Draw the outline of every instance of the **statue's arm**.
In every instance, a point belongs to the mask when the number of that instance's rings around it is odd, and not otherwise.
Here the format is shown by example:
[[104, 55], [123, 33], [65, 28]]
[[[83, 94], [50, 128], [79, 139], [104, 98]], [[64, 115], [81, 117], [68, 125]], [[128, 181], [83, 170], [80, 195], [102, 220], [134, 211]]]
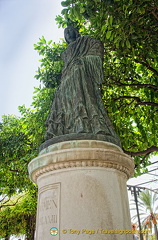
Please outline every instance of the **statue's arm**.
[[91, 40], [89, 50], [87, 54], [88, 55], [93, 55], [101, 57], [102, 61], [103, 60], [104, 54], [104, 48], [103, 43], [99, 40], [91, 38]]

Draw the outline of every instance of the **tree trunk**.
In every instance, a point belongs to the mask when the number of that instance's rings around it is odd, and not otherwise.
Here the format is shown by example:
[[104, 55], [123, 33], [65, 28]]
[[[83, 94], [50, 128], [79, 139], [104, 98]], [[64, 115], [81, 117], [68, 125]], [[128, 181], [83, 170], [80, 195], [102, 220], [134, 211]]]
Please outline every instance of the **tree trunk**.
[[27, 223], [26, 226], [26, 240], [34, 240], [35, 227], [36, 219], [36, 215], [27, 215], [26, 217], [25, 215], [26, 223]]
[[6, 235], [4, 239], [5, 240], [9, 240], [10, 238], [10, 236]]
[[7, 240], [11, 239], [10, 238], [9, 230], [9, 226], [8, 221], [5, 229], [5, 235], [4, 239]]
[[154, 224], [155, 237], [156, 240], [158, 240], [158, 233], [157, 226], [158, 225]]

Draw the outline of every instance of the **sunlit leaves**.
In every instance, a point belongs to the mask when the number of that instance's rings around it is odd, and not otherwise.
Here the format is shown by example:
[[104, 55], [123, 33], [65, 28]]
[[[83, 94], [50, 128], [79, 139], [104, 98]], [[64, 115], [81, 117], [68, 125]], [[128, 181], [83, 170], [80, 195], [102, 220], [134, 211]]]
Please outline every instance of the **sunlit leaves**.
[[28, 172], [27, 168], [28, 164], [33, 158], [37, 156], [40, 144], [44, 141], [45, 127], [45, 122], [49, 112], [51, 105], [53, 97], [54, 89], [50, 89], [42, 88], [44, 89], [36, 88], [36, 94], [33, 98], [32, 109], [28, 108], [24, 106], [19, 107], [21, 117], [9, 116], [3, 116], [2, 121], [0, 127], [0, 166], [1, 190], [1, 194], [7, 194], [9, 196], [15, 193], [23, 191], [23, 190], [32, 189], [32, 183], [28, 176]]
[[49, 87], [54, 88], [58, 86], [60, 82], [61, 76], [61, 71], [63, 66], [63, 62], [61, 59], [61, 54], [64, 50], [66, 46], [65, 42], [61, 41], [63, 42], [58, 44], [52, 43], [52, 41], [51, 40], [47, 42], [46, 41], [44, 37], [42, 37], [38, 43], [34, 45], [35, 51], [36, 49], [39, 54], [39, 55], [43, 56], [40, 61], [41, 62], [40, 67], [39, 67], [37, 72], [36, 73], [35, 78], [38, 79], [44, 83], [46, 87]]
[[35, 228], [35, 224], [36, 208], [37, 200], [36, 195], [36, 191], [35, 189], [29, 192], [24, 192], [20, 194], [12, 196], [12, 197], [9, 201], [3, 200], [5, 201], [1, 201], [0, 207], [1, 207], [0, 215], [1, 221], [1, 225], [0, 234], [1, 238], [15, 234], [15, 235], [24, 234], [28, 239], [33, 240], [32, 236], [30, 236], [32, 231], [34, 234]]

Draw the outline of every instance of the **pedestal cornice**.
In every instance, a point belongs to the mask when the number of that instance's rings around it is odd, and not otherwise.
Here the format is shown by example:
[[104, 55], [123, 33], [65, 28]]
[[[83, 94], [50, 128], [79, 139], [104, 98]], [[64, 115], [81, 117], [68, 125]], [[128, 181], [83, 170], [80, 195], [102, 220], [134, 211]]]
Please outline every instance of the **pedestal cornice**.
[[132, 158], [123, 152], [121, 148], [111, 143], [102, 141], [92, 140], [75, 140], [73, 141], [68, 141], [55, 144], [51, 145], [40, 152], [38, 157], [34, 159], [29, 163], [28, 168], [29, 174], [32, 181], [36, 183], [37, 178], [42, 174], [47, 172], [54, 171], [61, 169], [64, 169], [80, 167], [93, 167], [112, 168], [118, 170], [126, 175], [127, 179], [133, 175], [134, 171], [134, 162]]

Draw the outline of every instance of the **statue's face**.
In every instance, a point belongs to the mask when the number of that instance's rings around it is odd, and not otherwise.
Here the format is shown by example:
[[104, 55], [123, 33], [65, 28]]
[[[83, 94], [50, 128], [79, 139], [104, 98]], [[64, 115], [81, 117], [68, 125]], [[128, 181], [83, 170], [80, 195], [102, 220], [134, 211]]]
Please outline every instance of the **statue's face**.
[[72, 29], [74, 28], [68, 28], [65, 35], [67, 42], [70, 43], [76, 40], [76, 34], [74, 30]]

